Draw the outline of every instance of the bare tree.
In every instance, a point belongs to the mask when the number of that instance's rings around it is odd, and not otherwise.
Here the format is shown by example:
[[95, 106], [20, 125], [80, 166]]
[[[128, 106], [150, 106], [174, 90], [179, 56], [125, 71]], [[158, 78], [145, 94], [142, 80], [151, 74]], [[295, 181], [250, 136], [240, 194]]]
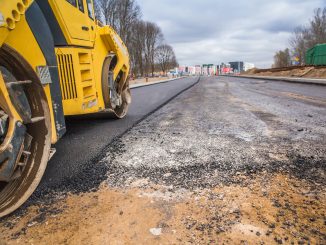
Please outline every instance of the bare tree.
[[147, 76], [151, 73], [153, 74], [155, 70], [155, 51], [158, 45], [159, 46], [163, 39], [163, 35], [160, 28], [154, 23], [142, 21], [137, 21], [133, 26], [133, 30], [130, 41], [129, 46], [129, 51], [132, 58], [131, 60], [132, 64], [132, 72], [136, 74], [140, 74], [142, 76], [146, 75]]
[[161, 29], [154, 23], [150, 22], [146, 22], [145, 25], [145, 43], [144, 48], [145, 46], [144, 52], [144, 56], [146, 68], [146, 75], [148, 76], [149, 73], [151, 73], [153, 77], [155, 69], [155, 50], [157, 47], [163, 40], [163, 35]]
[[158, 46], [155, 51], [155, 54], [156, 62], [160, 68], [163, 73], [166, 74], [167, 70], [175, 67], [177, 62], [176, 63], [176, 59], [175, 54], [173, 49], [170, 45], [164, 44], [159, 46]]
[[149, 22], [145, 22], [141, 20], [141, 9], [135, 0], [95, 0], [96, 17], [105, 24], [112, 26], [117, 32], [128, 47], [131, 59], [131, 69], [134, 74], [148, 75], [150, 72], [153, 76], [155, 69], [155, 50], [162, 42], [164, 38], [161, 30], [155, 23]]
[[276, 53], [274, 57], [274, 64], [273, 66], [274, 68], [285, 67], [291, 66], [291, 59], [290, 52], [288, 48], [284, 49], [286, 50], [281, 50]]
[[305, 54], [307, 50], [313, 47], [317, 44], [326, 43], [326, 7], [322, 9], [320, 8], [315, 10], [313, 19], [309, 23], [309, 25], [304, 26], [300, 26], [295, 29], [292, 36], [289, 41], [291, 47], [294, 52], [298, 57], [300, 65], [304, 65], [305, 61]]
[[131, 39], [131, 48], [129, 48], [130, 55], [132, 56], [132, 67], [133, 73], [137, 75], [140, 74], [142, 77], [144, 74], [144, 58], [145, 42], [146, 36], [145, 38], [146, 27], [146, 23], [143, 21], [137, 21], [134, 25], [134, 27]]
[[119, 13], [118, 18], [118, 27], [117, 27], [119, 34], [124, 41], [127, 42], [130, 40], [132, 34], [132, 30], [135, 22], [139, 20], [141, 16], [141, 11], [139, 6], [136, 2], [135, 0], [119, 0], [119, 3], [117, 7], [117, 12]]
[[326, 42], [326, 7], [323, 9], [319, 8], [315, 10], [314, 14], [315, 14], [313, 18], [310, 22], [310, 29], [309, 27], [310, 35], [310, 40], [306, 40], [308, 41], [308, 46], [312, 47], [313, 46], [317, 44]]
[[290, 45], [296, 56], [298, 57], [300, 66], [301, 65], [304, 65], [305, 55], [306, 52], [308, 48], [307, 41], [306, 41], [309, 35], [309, 32], [307, 28], [303, 26], [299, 27], [297, 27], [294, 31], [292, 36], [289, 41], [290, 43]]
[[141, 15], [141, 11], [139, 6], [135, 0], [95, 0], [96, 12], [96, 16], [106, 24], [112, 26], [117, 32], [123, 41], [128, 44], [130, 40], [132, 33], [133, 25], [140, 19]]
[[115, 20], [117, 0], [96, 0], [94, 1], [95, 9], [95, 14], [97, 19], [101, 20], [104, 24], [114, 26], [115, 24]]

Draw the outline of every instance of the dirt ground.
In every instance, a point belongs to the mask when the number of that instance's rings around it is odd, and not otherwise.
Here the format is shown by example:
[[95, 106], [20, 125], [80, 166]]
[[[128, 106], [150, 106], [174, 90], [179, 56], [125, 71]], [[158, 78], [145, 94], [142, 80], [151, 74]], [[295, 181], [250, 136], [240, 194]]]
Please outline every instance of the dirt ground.
[[326, 244], [326, 146], [325, 134], [326, 102], [322, 88], [283, 83], [263, 83], [259, 81], [242, 80], [238, 83], [236, 78], [211, 78], [203, 78], [200, 83], [175, 99], [138, 124], [110, 145], [104, 158], [95, 164], [106, 166], [108, 178], [98, 187], [92, 187], [86, 192], [55, 193], [23, 208], [12, 215], [0, 221], [0, 244], [189, 244]]
[[248, 75], [267, 76], [271, 76], [290, 77], [297, 77], [316, 78], [326, 78], [326, 68], [304, 67], [301, 68], [293, 69], [285, 71], [268, 71], [262, 72], [261, 73], [259, 69], [252, 69], [244, 73], [243, 75]]
[[95, 193], [88, 193], [80, 195], [71, 195], [51, 207], [46, 216], [39, 213], [39, 207], [31, 207], [25, 217], [19, 219], [18, 224], [7, 222], [0, 230], [4, 240], [1, 244], [215, 244], [270, 244], [274, 243], [299, 244], [323, 244], [325, 237], [325, 211], [326, 199], [325, 192], [321, 195], [308, 183], [296, 180], [289, 176], [276, 174], [272, 176], [268, 175], [254, 175], [249, 179], [245, 176], [238, 176], [245, 181], [240, 185], [221, 186], [210, 189], [200, 189], [192, 191], [184, 190], [174, 190], [170, 187], [154, 186], [144, 188], [138, 187], [148, 180], [144, 180], [133, 183], [134, 187], [126, 190], [109, 188], [104, 185]]

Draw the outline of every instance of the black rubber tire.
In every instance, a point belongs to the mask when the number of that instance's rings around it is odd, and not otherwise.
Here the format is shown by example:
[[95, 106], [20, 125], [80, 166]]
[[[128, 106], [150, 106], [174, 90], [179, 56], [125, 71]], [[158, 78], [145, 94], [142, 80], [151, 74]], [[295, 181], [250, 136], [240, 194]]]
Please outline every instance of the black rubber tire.
[[122, 105], [119, 107], [117, 107], [113, 110], [116, 117], [120, 119], [124, 118], [127, 114], [129, 109], [129, 106], [131, 102], [131, 94], [129, 85], [129, 81], [126, 81], [126, 82], [122, 90], [122, 95], [121, 93], [122, 101]]
[[[124, 82], [123, 89], [122, 87], [121, 93], [122, 101], [122, 105], [114, 108], [111, 106], [109, 90], [109, 73], [113, 71], [115, 67], [117, 61], [117, 57], [114, 55], [110, 55], [104, 60], [102, 70], [102, 91], [106, 109], [111, 109], [116, 117], [116, 118], [120, 119], [124, 118], [127, 114], [129, 107], [130, 102], [131, 104], [131, 94], [129, 84], [129, 79], [126, 75], [122, 73], [121, 80], [118, 82]], [[117, 83], [117, 87], [119, 86]]]
[[45, 171], [49, 157], [51, 146], [51, 130], [50, 111], [43, 88], [37, 76], [34, 71], [22, 57], [9, 47], [3, 46], [0, 50], [0, 65], [9, 70], [18, 81], [26, 80], [30, 80], [33, 82], [24, 87], [24, 90], [32, 110], [32, 117], [44, 117], [44, 119], [36, 123], [26, 125], [27, 129], [27, 133], [33, 137], [30, 150], [31, 154], [26, 165], [23, 170], [22, 174], [19, 178], [8, 183], [0, 182], [0, 217], [6, 216], [14, 211], [22, 205], [30, 197], [37, 187]]

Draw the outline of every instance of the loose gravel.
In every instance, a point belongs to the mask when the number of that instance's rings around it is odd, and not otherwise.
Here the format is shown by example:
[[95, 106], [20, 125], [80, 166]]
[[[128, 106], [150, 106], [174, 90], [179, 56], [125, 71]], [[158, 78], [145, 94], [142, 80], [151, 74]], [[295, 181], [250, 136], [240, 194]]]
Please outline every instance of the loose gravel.
[[[175, 214], [179, 219], [162, 222], [151, 231], [160, 231], [160, 236], [174, 221], [177, 227], [183, 226], [190, 232], [185, 235], [189, 243], [214, 243], [216, 236], [223, 234], [227, 242], [238, 241], [239, 237], [227, 237], [228, 232], [253, 235], [258, 240], [271, 238], [275, 243], [284, 244], [290, 239], [300, 242], [321, 241], [326, 240], [325, 223], [325, 212], [324, 208], [326, 176], [326, 114], [324, 98], [315, 98], [311, 95], [297, 96], [296, 94], [305, 89], [302, 85], [278, 86], [271, 90], [272, 85], [262, 82], [256, 81], [240, 84], [237, 80], [206, 78], [194, 87], [179, 96], [136, 125], [125, 134], [115, 139], [95, 162], [89, 165], [77, 176], [65, 180], [64, 185], [44, 193], [36, 193], [31, 201], [45, 208], [36, 221], [45, 219], [42, 213], [53, 212], [61, 213], [59, 209], [51, 209], [51, 204], [58, 199], [63, 198], [69, 193], [78, 194], [97, 191], [100, 186], [115, 190], [143, 190], [142, 196], [163, 199], [163, 205], [174, 205], [181, 210]], [[252, 224], [245, 223], [247, 217], [264, 224], [268, 229], [258, 228]], [[189, 211], [187, 216], [177, 216], [185, 210]], [[182, 203], [183, 199], [190, 198], [192, 202]], [[249, 206], [241, 207], [242, 201]], [[44, 203], [44, 198], [50, 201]], [[8, 226], [13, 224], [7, 221]], [[249, 241], [243, 240], [244, 244]]]

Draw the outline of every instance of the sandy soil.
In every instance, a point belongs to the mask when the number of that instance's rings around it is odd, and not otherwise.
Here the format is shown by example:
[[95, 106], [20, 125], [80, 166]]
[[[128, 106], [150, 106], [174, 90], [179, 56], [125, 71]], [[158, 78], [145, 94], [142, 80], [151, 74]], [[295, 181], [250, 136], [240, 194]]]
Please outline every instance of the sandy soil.
[[52, 206], [47, 215], [39, 215], [37, 210], [41, 207], [30, 207], [29, 215], [7, 223], [5, 227], [0, 228], [1, 235], [3, 240], [1, 244], [178, 244], [182, 243], [207, 244], [217, 243], [224, 244], [260, 244], [283, 243], [290, 244], [294, 241], [298, 244], [324, 244], [325, 227], [326, 193], [318, 194], [312, 190], [310, 184], [280, 174], [273, 176], [268, 175], [254, 176], [250, 179], [243, 175], [245, 185], [233, 185], [217, 187], [212, 189], [199, 189], [194, 191], [180, 190], [176, 191], [169, 187], [157, 186], [141, 188], [142, 182], [133, 183], [135, 187], [127, 190], [113, 189], [103, 186], [98, 192], [79, 195], [70, 195], [65, 199]]

